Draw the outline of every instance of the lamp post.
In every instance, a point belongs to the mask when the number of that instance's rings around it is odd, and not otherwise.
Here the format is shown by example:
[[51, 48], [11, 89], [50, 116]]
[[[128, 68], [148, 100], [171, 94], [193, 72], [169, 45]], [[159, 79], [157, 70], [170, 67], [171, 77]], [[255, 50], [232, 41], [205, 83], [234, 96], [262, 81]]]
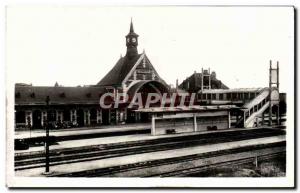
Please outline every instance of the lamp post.
[[50, 98], [48, 95], [46, 98], [46, 106], [47, 112], [46, 127], [46, 131], [45, 146], [45, 157], [46, 155], [45, 160], [45, 174], [49, 174], [50, 170], [49, 172], [49, 119], [48, 115]]

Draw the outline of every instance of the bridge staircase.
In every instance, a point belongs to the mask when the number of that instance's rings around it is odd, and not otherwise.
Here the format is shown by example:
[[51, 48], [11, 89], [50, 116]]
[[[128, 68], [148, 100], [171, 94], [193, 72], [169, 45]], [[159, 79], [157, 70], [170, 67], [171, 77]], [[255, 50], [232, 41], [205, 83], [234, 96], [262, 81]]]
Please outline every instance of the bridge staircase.
[[[264, 120], [264, 115], [267, 110], [269, 110], [270, 106], [277, 104], [278, 106], [278, 100], [272, 100], [270, 102], [271, 97], [270, 96], [270, 92], [269, 88], [264, 88], [255, 98], [248, 102], [244, 104], [241, 108], [240, 117], [239, 115], [236, 123], [236, 127], [254, 127], [258, 125], [261, 118]], [[275, 93], [275, 95], [279, 95], [277, 88], [272, 88], [271, 94], [272, 98], [274, 98], [274, 94], [272, 93]], [[276, 99], [280, 96], [275, 96]]]

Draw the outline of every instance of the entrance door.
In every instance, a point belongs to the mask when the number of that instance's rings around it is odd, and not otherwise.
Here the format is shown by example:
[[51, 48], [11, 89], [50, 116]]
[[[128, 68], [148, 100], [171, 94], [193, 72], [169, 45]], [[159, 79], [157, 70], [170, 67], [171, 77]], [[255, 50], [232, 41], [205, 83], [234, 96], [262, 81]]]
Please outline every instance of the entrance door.
[[130, 110], [131, 109], [127, 109], [127, 118], [126, 122], [129, 123], [135, 123], [136, 121], [136, 113], [135, 112]]
[[41, 112], [40, 110], [37, 110], [33, 111], [33, 120], [32, 118], [33, 122], [33, 128], [37, 129], [41, 129], [42, 128], [41, 121]]
[[97, 123], [97, 109], [94, 109], [94, 108], [90, 110], [90, 121], [91, 125], [96, 125]]
[[79, 127], [85, 126], [84, 125], [84, 111], [81, 109], [80, 108], [77, 112], [77, 122]]
[[103, 109], [102, 112], [102, 120], [104, 125], [109, 125], [110, 123], [110, 110], [108, 109]]

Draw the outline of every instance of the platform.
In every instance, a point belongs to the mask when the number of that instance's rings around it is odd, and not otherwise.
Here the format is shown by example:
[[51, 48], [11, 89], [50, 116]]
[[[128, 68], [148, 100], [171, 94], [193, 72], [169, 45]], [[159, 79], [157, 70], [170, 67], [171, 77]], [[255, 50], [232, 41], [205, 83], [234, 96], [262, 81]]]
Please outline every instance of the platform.
[[[195, 154], [205, 153], [214, 151], [218, 151], [246, 146], [263, 144], [280, 142], [285, 141], [285, 135], [279, 135], [281, 136], [268, 137], [239, 141], [223, 143], [205, 145], [179, 149], [162, 151], [124, 156], [105, 159], [74, 163], [68, 163], [66, 168], [65, 164], [53, 166], [49, 167], [53, 174], [59, 174], [89, 170], [115, 166], [129, 164], [154, 160], [170, 158], [175, 157], [180, 157]], [[29, 177], [38, 176], [43, 176], [44, 168], [35, 168], [33, 169], [23, 170], [15, 172], [16, 176], [25, 176]]]
[[[145, 140], [158, 139], [169, 138], [181, 136], [195, 135], [211, 133], [224, 132], [240, 130], [246, 130], [261, 129], [259, 128], [233, 128], [229, 129], [216, 131], [209, 131], [193, 132], [189, 132], [174, 134], [152, 136], [149, 134], [126, 135], [122, 136], [118, 136], [99, 138], [84, 139], [76, 140], [63, 141], [59, 142], [59, 144], [50, 146], [50, 150], [55, 150], [67, 148], [71, 148], [87, 146], [106, 144], [137, 141]], [[44, 150], [44, 146], [38, 146], [36, 147], [30, 147], [29, 149], [25, 150], [15, 150], [15, 153], [27, 153], [37, 151], [42, 151]]]
[[[62, 129], [50, 130], [50, 135], [54, 136], [58, 136], [79, 135], [90, 134], [105, 133], [109, 133], [113, 132], [124, 131], [141, 130], [150, 129], [151, 126], [150, 123], [140, 123], [136, 124], [118, 125], [107, 125], [103, 126], [87, 127], [82, 127], [66, 129]], [[41, 129], [37, 130], [33, 130], [29, 131], [30, 130], [22, 131], [15, 131], [15, 139], [32, 138], [45, 136], [45, 130], [39, 130]]]

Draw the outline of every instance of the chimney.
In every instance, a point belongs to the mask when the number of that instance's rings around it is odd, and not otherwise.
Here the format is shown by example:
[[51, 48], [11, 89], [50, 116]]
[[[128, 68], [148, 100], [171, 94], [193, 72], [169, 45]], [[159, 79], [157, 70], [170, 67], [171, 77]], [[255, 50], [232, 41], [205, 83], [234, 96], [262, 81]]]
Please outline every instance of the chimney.
[[214, 71], [212, 71], [211, 76], [212, 78], [216, 79], [216, 72]]
[[176, 79], [176, 90], [178, 90], [178, 79]]

